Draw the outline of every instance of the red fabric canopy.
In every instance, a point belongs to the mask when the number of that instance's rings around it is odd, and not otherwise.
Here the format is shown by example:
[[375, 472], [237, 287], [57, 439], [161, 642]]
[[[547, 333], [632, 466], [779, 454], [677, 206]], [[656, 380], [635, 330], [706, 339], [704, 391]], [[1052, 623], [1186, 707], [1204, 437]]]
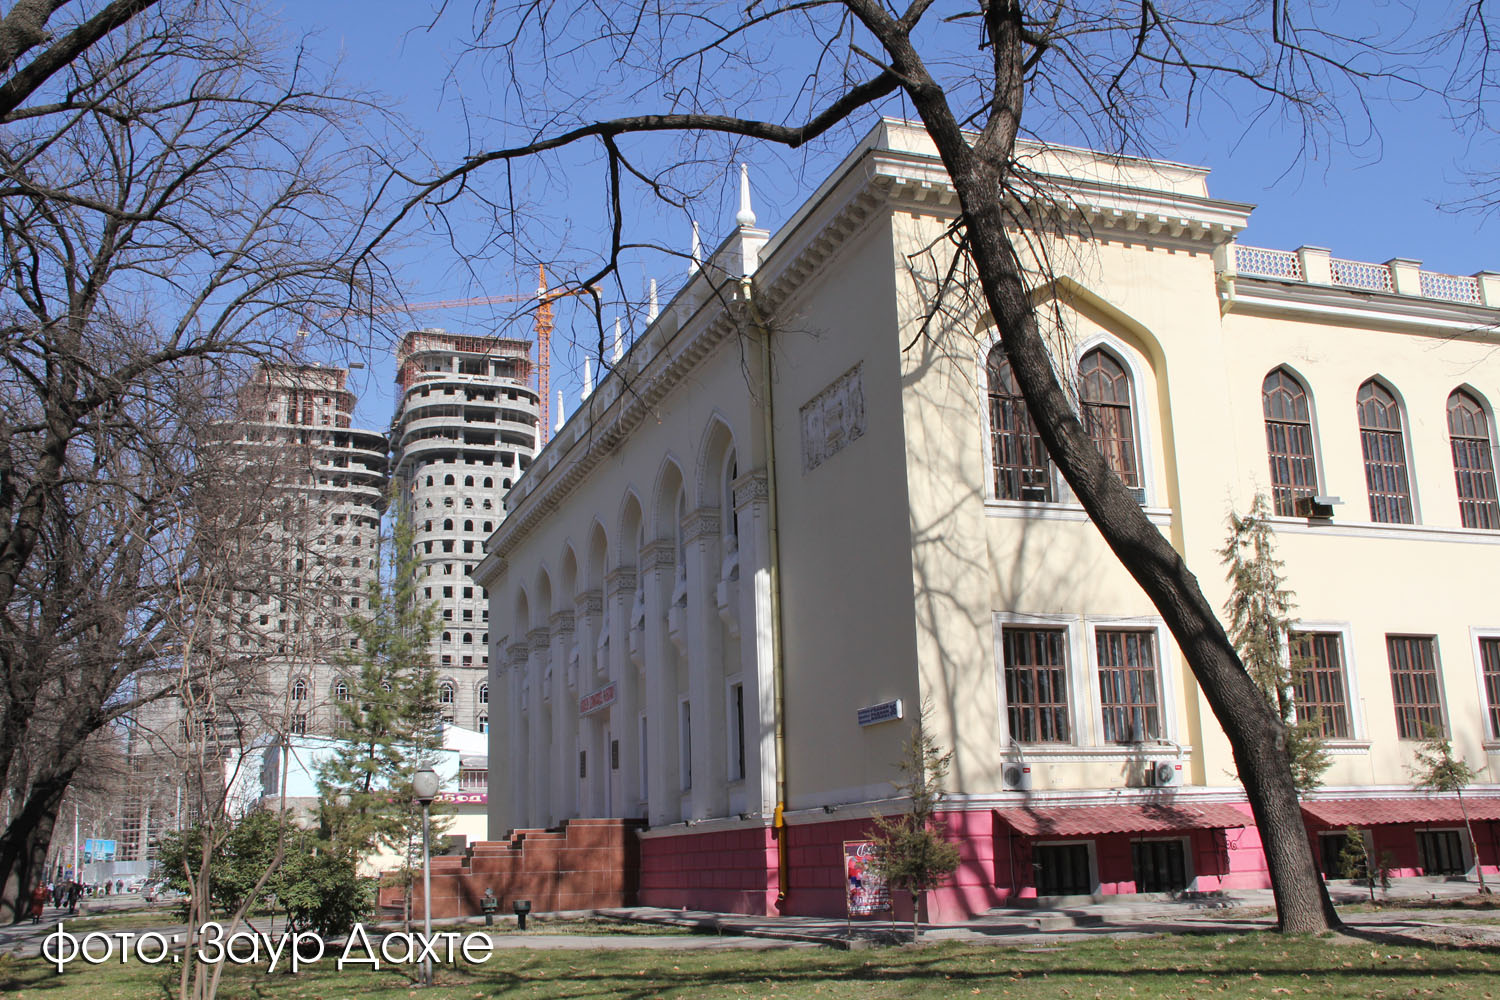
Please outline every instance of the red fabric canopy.
[[1254, 825], [1250, 813], [1227, 803], [1192, 804], [1169, 802], [1087, 806], [1023, 807], [997, 810], [997, 815], [1022, 836], [1074, 836], [1116, 833], [1151, 833], [1201, 829], [1237, 828]]
[[[1424, 796], [1397, 798], [1322, 799], [1302, 802], [1302, 810], [1317, 825], [1333, 827], [1394, 824], [1462, 823], [1463, 815], [1458, 798], [1454, 796]], [[1472, 820], [1500, 820], [1500, 796], [1465, 795], [1462, 802]]]

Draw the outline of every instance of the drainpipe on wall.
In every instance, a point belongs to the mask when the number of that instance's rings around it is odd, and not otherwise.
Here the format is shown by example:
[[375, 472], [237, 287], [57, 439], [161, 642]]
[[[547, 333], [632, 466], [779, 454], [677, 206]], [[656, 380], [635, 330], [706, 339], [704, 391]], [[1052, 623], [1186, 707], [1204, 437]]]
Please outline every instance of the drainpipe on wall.
[[740, 281], [751, 322], [760, 340], [763, 401], [762, 412], [766, 452], [768, 508], [770, 617], [772, 645], [775, 781], [776, 802], [773, 817], [773, 833], [777, 846], [777, 903], [783, 904], [789, 889], [788, 852], [785, 817], [787, 780], [786, 768], [784, 696], [785, 692], [779, 570], [779, 531], [770, 340], [769, 331], [754, 302], [752, 277], [746, 274]]

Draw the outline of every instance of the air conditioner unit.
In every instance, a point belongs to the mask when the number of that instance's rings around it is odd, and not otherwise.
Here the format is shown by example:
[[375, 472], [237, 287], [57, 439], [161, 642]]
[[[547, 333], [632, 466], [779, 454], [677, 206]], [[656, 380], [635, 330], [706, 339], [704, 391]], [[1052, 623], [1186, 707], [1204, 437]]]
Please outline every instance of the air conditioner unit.
[[1145, 771], [1146, 784], [1159, 787], [1178, 786], [1182, 784], [1182, 763], [1174, 761], [1156, 761], [1148, 764]]
[[1342, 503], [1341, 498], [1334, 496], [1313, 496], [1295, 498], [1293, 508], [1295, 513], [1300, 516], [1316, 519], [1332, 519], [1334, 512], [1333, 507]]
[[1005, 789], [1016, 791], [1030, 791], [1032, 787], [1032, 775], [1030, 766], [1022, 762], [1004, 764], [1002, 778]]
[[1127, 490], [1138, 505], [1145, 506], [1147, 501], [1147, 496], [1145, 488], [1141, 487], [1128, 487]]

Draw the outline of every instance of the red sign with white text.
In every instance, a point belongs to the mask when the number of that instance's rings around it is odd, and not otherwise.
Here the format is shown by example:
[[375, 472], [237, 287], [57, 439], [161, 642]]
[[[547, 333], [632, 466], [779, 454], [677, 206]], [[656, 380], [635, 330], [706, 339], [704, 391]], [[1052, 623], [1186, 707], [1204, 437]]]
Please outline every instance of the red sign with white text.
[[605, 686], [580, 698], [579, 705], [580, 716], [586, 716], [599, 711], [609, 706], [616, 700], [617, 692], [617, 683], [611, 682]]

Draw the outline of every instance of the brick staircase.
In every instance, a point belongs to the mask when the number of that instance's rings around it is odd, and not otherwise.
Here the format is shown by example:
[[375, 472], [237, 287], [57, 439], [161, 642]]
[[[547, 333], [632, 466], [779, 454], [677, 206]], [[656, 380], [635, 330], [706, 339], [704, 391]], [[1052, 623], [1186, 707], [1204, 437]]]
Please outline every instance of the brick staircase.
[[[508, 840], [475, 842], [463, 855], [433, 857], [431, 864], [432, 914], [436, 920], [480, 915], [485, 889], [492, 889], [498, 901], [498, 913], [509, 915], [514, 899], [530, 899], [533, 912], [594, 909], [635, 905], [639, 882], [640, 854], [636, 831], [644, 827], [644, 821], [621, 819], [574, 819], [553, 830], [513, 830]], [[387, 913], [401, 910], [403, 892], [398, 885], [380, 889], [380, 908]], [[418, 871], [413, 890], [413, 918], [420, 919], [423, 914], [422, 881]]]

